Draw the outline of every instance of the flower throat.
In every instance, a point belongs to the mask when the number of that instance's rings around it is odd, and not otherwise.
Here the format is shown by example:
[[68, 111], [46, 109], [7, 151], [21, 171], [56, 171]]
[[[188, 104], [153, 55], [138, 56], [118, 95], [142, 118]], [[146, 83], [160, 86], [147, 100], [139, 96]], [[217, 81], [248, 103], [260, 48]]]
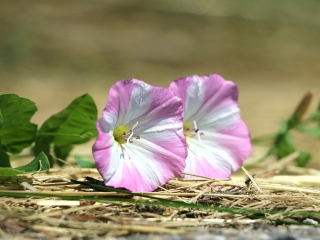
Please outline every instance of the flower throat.
[[[134, 128], [138, 125], [138, 121], [132, 128], [131, 130], [130, 127], [123, 125], [119, 126], [114, 130], [113, 135], [115, 139], [120, 145], [126, 143], [133, 143], [132, 138], [134, 134]], [[140, 137], [139, 136], [135, 136], [136, 139], [140, 139]]]
[[191, 129], [191, 125], [192, 125], [191, 123], [184, 123], [184, 134], [186, 138], [191, 137], [197, 136], [198, 139], [201, 144], [201, 139], [200, 135], [204, 135], [204, 133], [198, 131], [200, 130], [198, 129], [196, 121], [193, 122], [193, 123], [193, 127], [195, 128]]

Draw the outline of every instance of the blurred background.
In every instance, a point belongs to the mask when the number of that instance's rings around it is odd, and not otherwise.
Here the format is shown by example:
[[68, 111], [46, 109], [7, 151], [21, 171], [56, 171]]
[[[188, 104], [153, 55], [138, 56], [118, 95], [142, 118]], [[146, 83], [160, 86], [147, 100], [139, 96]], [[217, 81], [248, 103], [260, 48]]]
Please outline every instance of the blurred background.
[[[320, 0], [262, 0], [258, 1], [244, 0], [240, 1], [232, 0], [155, 0], [151, 1], [135, 0], [96, 0], [86, 1], [72, 0], [64, 1], [22, 0], [18, 1], [0, 0], [0, 93], [14, 93], [35, 101], [38, 107], [38, 111], [32, 121], [40, 124], [50, 116], [65, 107], [75, 98], [87, 92], [94, 97], [100, 113], [106, 104], [109, 88], [119, 79], [138, 78], [150, 84], [167, 87], [171, 81], [182, 76], [194, 74], [203, 75], [213, 73], [221, 74], [225, 79], [234, 81], [239, 86], [242, 116], [249, 128], [253, 137], [274, 132], [279, 129], [280, 120], [288, 117], [294, 110], [300, 99], [311, 88], [315, 95], [309, 111], [315, 110], [320, 98]], [[317, 164], [317, 160], [320, 155], [320, 143], [312, 138], [304, 135], [296, 137], [302, 149], [315, 153], [313, 164]], [[84, 151], [90, 152], [90, 147]]]

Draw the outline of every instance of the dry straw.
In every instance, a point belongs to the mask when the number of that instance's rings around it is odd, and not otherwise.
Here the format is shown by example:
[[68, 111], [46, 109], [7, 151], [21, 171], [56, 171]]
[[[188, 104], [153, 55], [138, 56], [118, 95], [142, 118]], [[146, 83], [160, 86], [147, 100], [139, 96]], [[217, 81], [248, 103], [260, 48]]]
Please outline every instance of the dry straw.
[[[63, 169], [52, 169], [45, 173], [40, 173], [30, 176], [18, 177], [29, 184], [17, 185], [12, 185], [12, 178], [9, 185], [4, 182], [0, 188], [1, 199], [0, 204], [0, 226], [6, 232], [0, 232], [4, 236], [21, 233], [32, 238], [41, 237], [82, 237], [117, 236], [130, 233], [163, 233], [178, 234], [185, 233], [196, 228], [206, 228], [216, 226], [244, 226], [249, 224], [267, 222], [294, 223], [300, 224], [309, 219], [313, 219], [316, 224], [320, 216], [320, 176], [316, 170], [310, 171], [315, 175], [297, 175], [293, 176], [285, 175], [261, 178], [265, 173], [261, 169], [249, 170], [243, 169], [245, 174], [236, 175], [230, 179], [211, 179], [198, 177], [193, 179], [173, 179], [156, 191], [139, 196], [129, 196], [123, 193], [97, 191], [85, 186], [72, 183], [69, 179], [75, 179], [81, 181], [87, 176], [100, 179], [99, 175], [95, 169], [81, 169], [68, 167]], [[206, 206], [202, 208], [185, 207], [189, 205], [167, 207], [170, 202], [162, 202], [156, 199], [149, 199], [148, 196], [177, 201], [187, 204]], [[287, 168], [289, 163], [296, 155], [292, 155], [278, 163], [274, 167], [264, 168], [270, 175], [271, 171]], [[32, 197], [20, 198], [32, 193], [39, 193], [46, 194], [46, 197]], [[253, 178], [253, 173], [259, 173]], [[233, 211], [227, 211], [223, 209], [230, 209]], [[212, 205], [215, 209], [209, 209]]]

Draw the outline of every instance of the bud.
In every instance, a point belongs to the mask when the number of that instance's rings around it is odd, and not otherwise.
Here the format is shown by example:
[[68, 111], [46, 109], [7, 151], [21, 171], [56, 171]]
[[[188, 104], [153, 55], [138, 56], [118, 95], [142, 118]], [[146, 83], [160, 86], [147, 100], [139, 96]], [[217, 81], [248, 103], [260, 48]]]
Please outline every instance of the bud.
[[289, 129], [294, 127], [298, 124], [299, 124], [307, 110], [309, 106], [313, 95], [312, 91], [310, 91], [306, 93], [300, 102], [292, 116], [290, 118], [288, 122], [288, 125]]

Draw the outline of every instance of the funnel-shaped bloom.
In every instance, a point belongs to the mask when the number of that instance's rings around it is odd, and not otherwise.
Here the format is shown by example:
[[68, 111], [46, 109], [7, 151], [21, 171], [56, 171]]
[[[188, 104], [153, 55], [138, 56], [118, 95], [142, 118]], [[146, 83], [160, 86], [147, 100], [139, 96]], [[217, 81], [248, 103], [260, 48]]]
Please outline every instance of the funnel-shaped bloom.
[[103, 112], [103, 117], [97, 121], [98, 136], [93, 147], [93, 154], [97, 168], [104, 180], [105, 185], [120, 188], [125, 188], [131, 191], [152, 191], [159, 186], [164, 184], [171, 178], [180, 175], [185, 166], [185, 161], [187, 153], [186, 142], [183, 129], [182, 112], [183, 111], [181, 99], [175, 96], [172, 91], [164, 88], [156, 87], [151, 86], [139, 80], [134, 79], [118, 81], [110, 90], [108, 102]]
[[[184, 131], [187, 139], [188, 155], [184, 172], [215, 178], [223, 178], [228, 177], [240, 167], [245, 159], [252, 153], [252, 147], [250, 141], [250, 135], [246, 125], [241, 119], [238, 104], [238, 91], [237, 87], [233, 82], [224, 80], [221, 76], [217, 75], [199, 76], [194, 75], [189, 77], [178, 79], [172, 82], [169, 87], [176, 95], [182, 99], [184, 108]], [[185, 177], [190, 177], [186, 174]]]

